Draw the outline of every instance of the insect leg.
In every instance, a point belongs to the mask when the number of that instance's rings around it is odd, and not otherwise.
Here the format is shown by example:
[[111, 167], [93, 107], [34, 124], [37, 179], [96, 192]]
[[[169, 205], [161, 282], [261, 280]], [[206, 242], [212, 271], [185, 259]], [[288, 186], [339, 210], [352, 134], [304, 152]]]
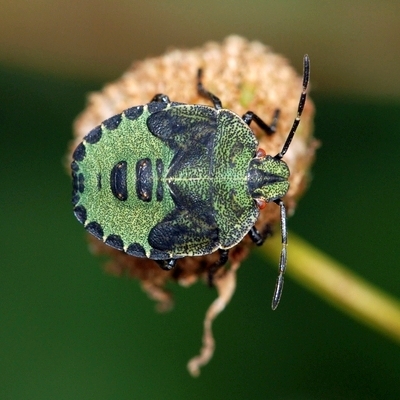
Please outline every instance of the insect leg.
[[213, 104], [216, 109], [220, 109], [222, 108], [222, 104], [219, 98], [204, 88], [204, 87], [202, 83], [203, 70], [202, 69], [198, 69], [197, 78], [197, 90], [199, 94], [200, 95], [210, 100]]
[[270, 224], [267, 224], [262, 230], [261, 232], [258, 231], [255, 226], [252, 227], [248, 233], [251, 239], [257, 246], [261, 246], [265, 241], [268, 237], [272, 236], [273, 233], [272, 228]]
[[272, 122], [270, 125], [266, 124], [260, 117], [253, 112], [251, 111], [247, 111], [242, 117], [243, 121], [248, 125], [253, 121], [269, 136], [276, 132], [276, 127], [279, 117], [280, 111], [278, 108], [274, 113], [273, 117]]
[[157, 94], [152, 98], [151, 102], [156, 102], [171, 103], [171, 102], [168, 96], [164, 94], [160, 93], [158, 94]]
[[166, 260], [154, 260], [162, 269], [168, 271], [174, 268], [176, 264], [177, 259], [168, 259]]
[[213, 286], [213, 279], [215, 274], [218, 270], [221, 267], [227, 263], [228, 259], [229, 250], [219, 249], [219, 253], [220, 257], [210, 268], [208, 272], [208, 280], [209, 286]]

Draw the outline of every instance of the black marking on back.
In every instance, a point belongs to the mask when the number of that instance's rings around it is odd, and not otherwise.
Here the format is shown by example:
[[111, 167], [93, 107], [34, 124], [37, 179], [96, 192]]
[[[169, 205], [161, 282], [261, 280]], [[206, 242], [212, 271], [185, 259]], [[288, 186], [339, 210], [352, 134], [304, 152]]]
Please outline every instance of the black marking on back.
[[121, 201], [126, 201], [128, 197], [127, 184], [127, 161], [121, 161], [114, 165], [111, 171], [110, 176], [110, 187], [113, 194], [115, 198]]
[[137, 107], [132, 107], [128, 109], [123, 112], [126, 118], [130, 119], [131, 120], [135, 120], [141, 116], [143, 112], [143, 106], [135, 106]]
[[73, 191], [73, 195], [78, 193], [77, 192], [79, 191], [78, 174], [74, 172], [72, 172], [72, 183]]
[[102, 189], [102, 177], [101, 173], [98, 173], [97, 176], [97, 187], [99, 191]]
[[[178, 150], [182, 149], [185, 152], [196, 147], [198, 143], [205, 146], [212, 142], [217, 130], [217, 114], [216, 110], [206, 106], [198, 105], [193, 106], [175, 107], [171, 107], [163, 111], [154, 113], [149, 116], [146, 121], [149, 131], [154, 135], [159, 138], [173, 150]], [[163, 104], [161, 103], [153, 103], [156, 104]], [[193, 144], [192, 147], [189, 143]]]
[[152, 199], [153, 182], [152, 165], [150, 158], [145, 158], [140, 160], [136, 164], [136, 189], [137, 197], [141, 200], [145, 202], [150, 202]]
[[129, 245], [126, 251], [127, 254], [134, 256], [140, 257], [144, 257], [146, 256], [144, 248], [139, 244], [137, 243], [133, 243]]
[[106, 244], [112, 247], [122, 251], [124, 246], [123, 241], [119, 235], [112, 234], [110, 235], [109, 235], [105, 241]]
[[83, 142], [81, 142], [77, 147], [74, 152], [73, 155], [73, 159], [79, 162], [83, 160], [85, 158], [86, 154], [86, 150], [85, 146]]
[[156, 162], [157, 180], [156, 197], [157, 201], [163, 201], [164, 189], [162, 182], [162, 176], [164, 168], [164, 167], [163, 163], [161, 159], [157, 159]]
[[[79, 166], [77, 162], [76, 161], [72, 161], [71, 165], [72, 173], [72, 203], [74, 206], [79, 203], [80, 198], [79, 191], [80, 193], [79, 186], [79, 176], [83, 174], [79, 174]], [[82, 185], [81, 189], [84, 189], [83, 183], [82, 181]], [[84, 191], [82, 190], [81, 194]]]
[[78, 176], [78, 191], [81, 193], [85, 192], [84, 191], [84, 175], [81, 173], [79, 173]]
[[83, 224], [86, 222], [87, 217], [87, 213], [86, 208], [82, 205], [81, 205], [74, 208], [74, 214], [75, 216], [78, 220], [80, 222]]
[[101, 138], [102, 134], [102, 131], [101, 126], [97, 126], [97, 127], [91, 130], [84, 138], [85, 141], [90, 144], [94, 144], [98, 142]]
[[149, 258], [155, 260], [166, 260], [171, 258], [169, 254], [170, 253], [164, 252], [166, 251], [161, 251], [157, 249], [151, 249]]
[[154, 113], [160, 111], [164, 109], [168, 106], [168, 103], [162, 102], [151, 102], [153, 103], [148, 103], [148, 110], [150, 113]]
[[122, 118], [122, 114], [118, 114], [114, 116], [104, 121], [103, 121], [102, 125], [109, 130], [113, 130], [117, 128], [121, 122]]
[[198, 209], [194, 205], [192, 209], [178, 208], [173, 210], [161, 221], [150, 230], [148, 237], [149, 244], [156, 250], [169, 254], [187, 254], [198, 249], [202, 250], [206, 254], [211, 253], [219, 243], [219, 231], [212, 212], [204, 213], [202, 209]]
[[103, 236], [104, 234], [103, 229], [100, 224], [94, 221], [86, 225], [85, 228], [86, 230], [96, 237], [101, 240], [103, 240]]
[[79, 170], [79, 166], [76, 161], [72, 161], [71, 166], [72, 171], [74, 172], [78, 172]]

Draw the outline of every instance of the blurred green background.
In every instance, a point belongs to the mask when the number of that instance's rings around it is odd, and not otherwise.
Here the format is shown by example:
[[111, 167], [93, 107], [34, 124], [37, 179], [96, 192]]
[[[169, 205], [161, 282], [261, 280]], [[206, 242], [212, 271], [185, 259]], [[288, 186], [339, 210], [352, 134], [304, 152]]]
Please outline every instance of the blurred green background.
[[317, 155], [313, 183], [289, 223], [290, 229], [389, 293], [400, 298], [400, 273], [398, 252], [400, 217], [397, 207], [399, 202], [400, 92], [400, 2], [392, 1], [319, 2], [315, 0], [274, 2], [264, 0], [203, 2], [167, 1], [29, 1], [16, 0], [0, 3], [0, 135], [1, 162], [0, 367], [0, 399], [391, 399], [400, 398], [400, 346], [350, 319], [288, 278], [280, 308], [274, 313], [269, 308], [277, 268], [254, 255], [239, 269], [237, 290], [233, 300], [213, 326], [218, 349], [198, 380], [190, 377], [185, 364], [200, 348], [204, 312], [216, 294], [200, 283], [189, 289], [171, 285], [177, 304], [171, 313], [158, 315], [136, 281], [111, 277], [101, 271], [102, 260], [89, 255], [82, 228], [71, 214], [70, 183], [62, 164], [74, 117], [83, 109], [87, 93], [118, 77], [132, 61], [163, 52], [169, 46], [191, 47], [235, 33], [267, 43], [290, 59], [300, 72], [303, 53], [311, 55], [312, 96], [317, 108], [315, 135], [324, 143]]

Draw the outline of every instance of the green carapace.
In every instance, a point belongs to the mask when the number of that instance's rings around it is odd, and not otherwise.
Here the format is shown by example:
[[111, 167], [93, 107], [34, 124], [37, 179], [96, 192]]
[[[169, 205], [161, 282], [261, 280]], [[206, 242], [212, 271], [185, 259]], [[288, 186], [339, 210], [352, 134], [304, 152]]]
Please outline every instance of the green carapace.
[[258, 142], [249, 124], [254, 121], [267, 135], [273, 135], [279, 113], [277, 109], [269, 126], [250, 110], [241, 117], [229, 110], [223, 108], [219, 99], [203, 87], [201, 69], [198, 73], [197, 87], [199, 94], [211, 101], [213, 106], [184, 104], [170, 101], [166, 95], [158, 94], [147, 104], [130, 108], [108, 119], [88, 133], [74, 151], [72, 165], [74, 214], [90, 233], [106, 244], [132, 256], [153, 259], [164, 269], [171, 269], [180, 257], [205, 255], [219, 250], [219, 260], [210, 270], [210, 281], [217, 268], [227, 262], [229, 249], [236, 245], [248, 234], [257, 245], [262, 245], [268, 232], [258, 232], [254, 225], [266, 202], [274, 202], [280, 206], [282, 246], [278, 277], [271, 307], [276, 308], [280, 300], [287, 257], [286, 252], [287, 237], [285, 205], [281, 199], [289, 189], [289, 170], [282, 158], [288, 149], [297, 128], [305, 102], [309, 76], [309, 59], [307, 54], [304, 58], [303, 87], [296, 118], [280, 153], [274, 156], [267, 155], [258, 146]]

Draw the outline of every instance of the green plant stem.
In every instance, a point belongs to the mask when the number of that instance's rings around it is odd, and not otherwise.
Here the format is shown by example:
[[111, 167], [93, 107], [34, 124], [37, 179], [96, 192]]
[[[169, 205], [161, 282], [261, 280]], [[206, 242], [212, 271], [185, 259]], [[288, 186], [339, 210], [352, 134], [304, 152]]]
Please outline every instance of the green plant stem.
[[[291, 232], [289, 237], [287, 274], [291, 276], [333, 305], [363, 323], [400, 342], [400, 302], [357, 275], [342, 265]], [[279, 259], [281, 246], [279, 234], [268, 240], [262, 248], [262, 252], [271, 260]]]

